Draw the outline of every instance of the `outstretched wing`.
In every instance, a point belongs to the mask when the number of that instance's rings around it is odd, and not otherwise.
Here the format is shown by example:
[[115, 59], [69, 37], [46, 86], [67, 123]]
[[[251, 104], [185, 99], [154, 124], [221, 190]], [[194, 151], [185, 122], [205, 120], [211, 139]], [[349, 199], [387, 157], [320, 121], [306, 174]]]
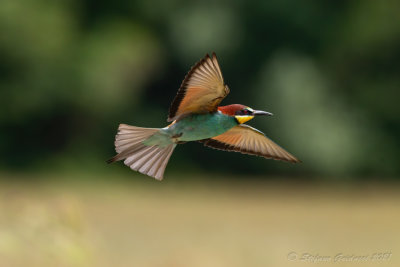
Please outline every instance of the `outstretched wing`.
[[219, 104], [222, 100], [229, 92], [229, 88], [225, 85], [219, 65], [215, 53], [213, 53], [211, 57], [208, 54], [194, 66], [190, 70], [183, 81], [179, 90], [175, 98], [170, 107], [168, 121], [173, 121], [191, 113], [206, 113], [216, 111]]
[[300, 162], [297, 158], [292, 155], [276, 144], [262, 133], [258, 130], [247, 125], [242, 124], [234, 127], [225, 133], [203, 141], [204, 145], [217, 149], [231, 151], [242, 152], [240, 153], [255, 155], [273, 159], [287, 161], [295, 163]]

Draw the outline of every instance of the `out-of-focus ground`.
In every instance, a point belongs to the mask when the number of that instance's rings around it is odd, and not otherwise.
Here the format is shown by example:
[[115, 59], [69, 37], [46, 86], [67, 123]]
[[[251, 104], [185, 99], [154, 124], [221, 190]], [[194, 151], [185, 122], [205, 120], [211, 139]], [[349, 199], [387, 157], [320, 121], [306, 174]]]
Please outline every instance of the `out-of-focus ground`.
[[80, 179], [78, 174], [68, 175], [49, 174], [33, 179], [23, 179], [27, 174], [13, 174], [1, 173], [0, 189], [0, 266], [230, 266], [400, 266], [400, 205], [399, 184], [380, 184], [376, 182], [316, 184], [299, 183], [282, 179], [263, 180], [229, 179], [204, 180], [200, 177], [192, 177], [188, 183], [170, 174], [164, 181], [158, 182], [144, 176], [132, 173], [130, 179], [112, 176], [95, 179]]

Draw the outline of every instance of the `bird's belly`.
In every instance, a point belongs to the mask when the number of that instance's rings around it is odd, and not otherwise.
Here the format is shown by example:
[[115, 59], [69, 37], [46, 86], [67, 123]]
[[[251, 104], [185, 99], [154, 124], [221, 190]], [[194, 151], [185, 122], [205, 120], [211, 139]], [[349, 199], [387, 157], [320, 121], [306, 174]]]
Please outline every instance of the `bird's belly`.
[[232, 117], [216, 113], [218, 114], [204, 114], [192, 115], [185, 118], [170, 126], [168, 130], [171, 135], [178, 141], [184, 141], [182, 142], [201, 140], [213, 137], [221, 134], [225, 132], [238, 124], [236, 122]]

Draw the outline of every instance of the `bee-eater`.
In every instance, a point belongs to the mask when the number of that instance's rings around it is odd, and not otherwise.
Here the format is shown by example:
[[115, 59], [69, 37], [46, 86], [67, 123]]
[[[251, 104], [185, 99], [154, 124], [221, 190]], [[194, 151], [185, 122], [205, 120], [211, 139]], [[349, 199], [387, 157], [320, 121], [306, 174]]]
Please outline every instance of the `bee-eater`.
[[222, 150], [233, 151], [296, 163], [298, 159], [273, 142], [260, 131], [243, 123], [252, 119], [256, 116], [263, 115], [272, 116], [269, 112], [254, 110], [250, 107], [239, 104], [235, 104], [224, 106], [219, 106], [220, 102], [227, 96], [230, 90], [224, 81], [216, 55], [214, 52], [211, 56], [207, 55], [191, 68], [182, 83], [175, 98], [170, 107], [168, 120], [171, 124], [163, 128], [144, 128], [120, 124], [115, 140], [115, 147], [117, 155], [110, 159], [107, 163], [124, 160], [124, 164], [135, 170], [162, 181], [166, 166], [172, 153], [177, 145], [190, 141], [199, 141], [209, 147]]

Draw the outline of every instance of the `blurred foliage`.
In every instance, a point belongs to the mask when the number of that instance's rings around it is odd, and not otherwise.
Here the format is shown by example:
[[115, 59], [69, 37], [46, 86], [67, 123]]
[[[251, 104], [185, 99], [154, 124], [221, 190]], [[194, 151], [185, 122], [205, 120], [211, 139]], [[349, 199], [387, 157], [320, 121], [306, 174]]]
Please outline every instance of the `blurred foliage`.
[[0, 128], [0, 168], [12, 169], [46, 168], [53, 164], [60, 167], [65, 162], [74, 162], [74, 168], [98, 168], [113, 152], [113, 141], [117, 126], [121, 122], [144, 127], [164, 127], [169, 105], [190, 66], [206, 54], [213, 51], [217, 53], [225, 79], [232, 91], [223, 104], [239, 103], [274, 112], [273, 118], [260, 118], [251, 123], [302, 160], [302, 165], [291, 165], [238, 154], [215, 151], [203, 148], [200, 144], [186, 144], [175, 151], [169, 169], [180, 171], [194, 168], [229, 173], [279, 173], [303, 175], [308, 174], [341, 177], [362, 175], [373, 176], [381, 175], [394, 177], [400, 173], [400, 136], [398, 100], [400, 96], [400, 18], [398, 14], [400, 2], [392, 0], [332, 1], [253, 1], [237, 0], [232, 2], [139, 0], [103, 1], [1, 0], [0, 5]]

